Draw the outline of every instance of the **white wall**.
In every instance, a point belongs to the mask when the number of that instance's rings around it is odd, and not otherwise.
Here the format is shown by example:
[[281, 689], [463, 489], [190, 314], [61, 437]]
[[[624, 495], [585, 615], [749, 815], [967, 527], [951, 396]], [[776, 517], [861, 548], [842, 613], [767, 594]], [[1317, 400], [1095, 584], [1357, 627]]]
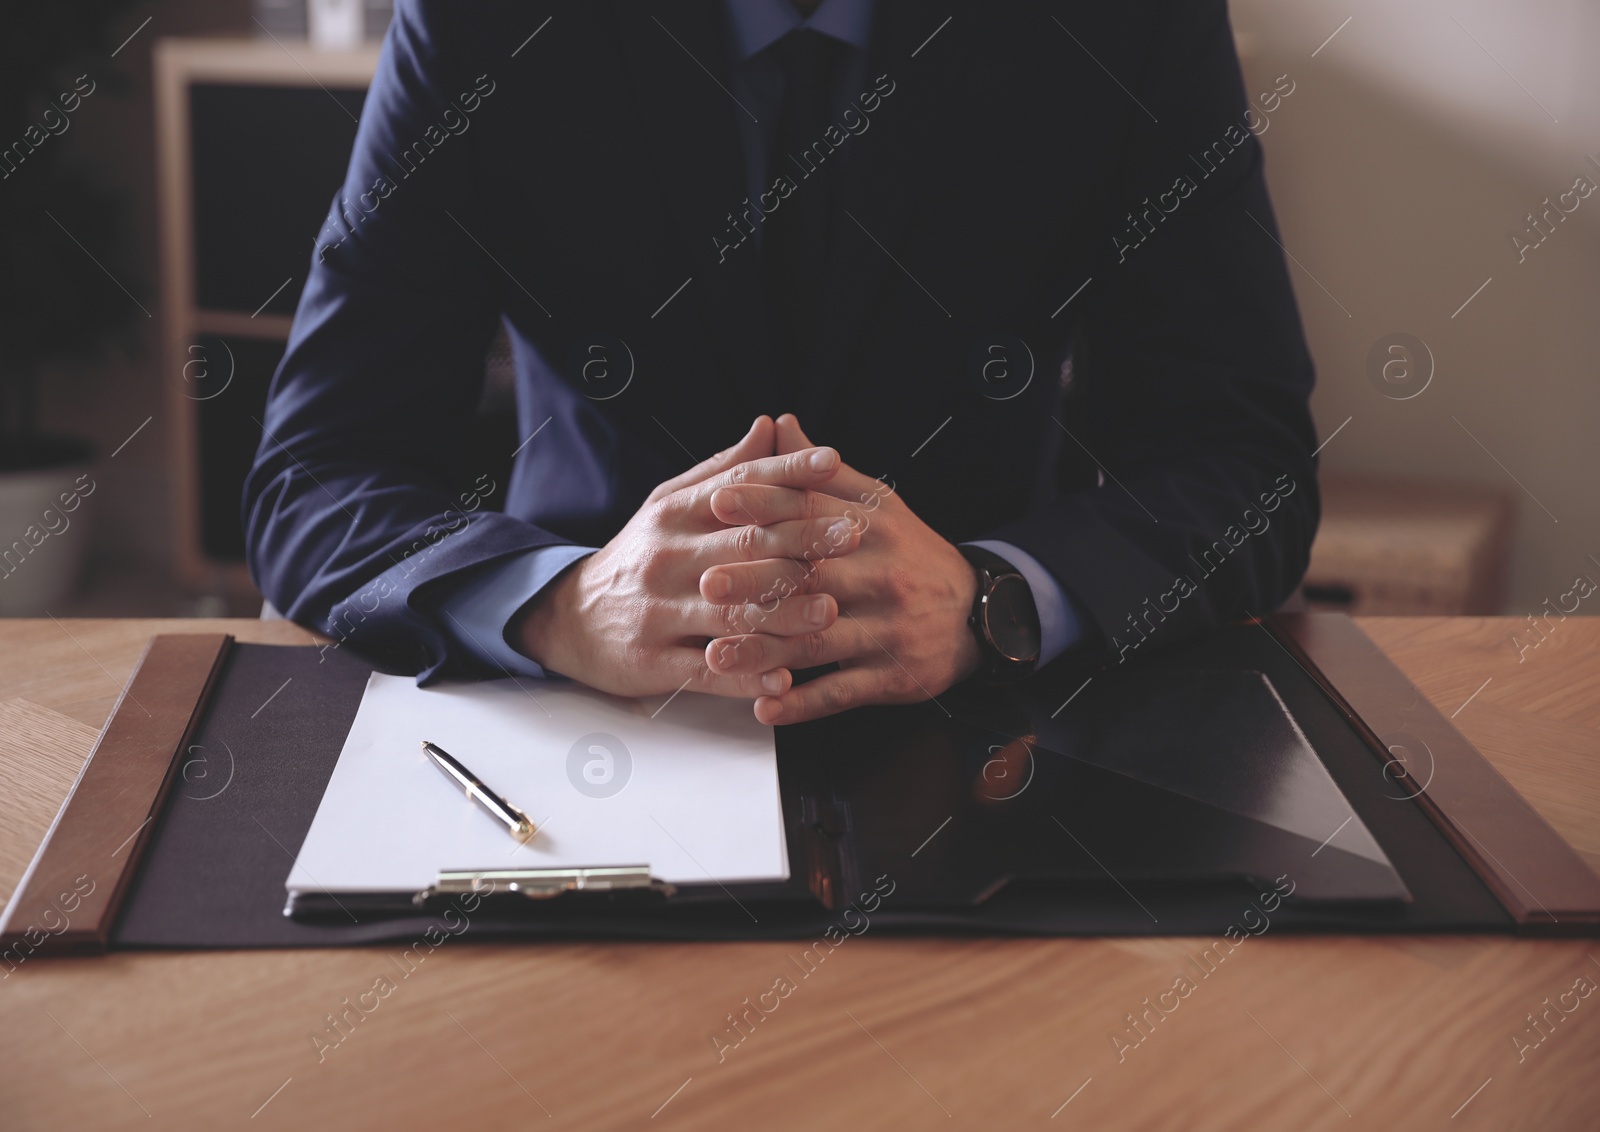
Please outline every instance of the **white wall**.
[[[1319, 375], [1314, 407], [1321, 437], [1350, 421], [1322, 452], [1324, 470], [1378, 473], [1400, 484], [1424, 477], [1480, 480], [1514, 490], [1518, 504], [1508, 613], [1529, 613], [1583, 572], [1600, 581], [1600, 509], [1600, 193], [1586, 199], [1521, 263], [1508, 237], [1584, 171], [1599, 185], [1600, 137], [1600, 5], [1593, 0], [1523, 1], [1233, 0], [1233, 25], [1247, 43], [1247, 92], [1266, 92], [1281, 73], [1297, 83], [1264, 135], [1269, 179], [1286, 247], [1302, 266], [1290, 266]], [[1427, 342], [1436, 362], [1432, 385], [1409, 401], [1386, 398], [1367, 378], [1367, 352], [1381, 336], [1405, 331]], [[1452, 319], [1452, 313], [1489, 279], [1489, 285]]]

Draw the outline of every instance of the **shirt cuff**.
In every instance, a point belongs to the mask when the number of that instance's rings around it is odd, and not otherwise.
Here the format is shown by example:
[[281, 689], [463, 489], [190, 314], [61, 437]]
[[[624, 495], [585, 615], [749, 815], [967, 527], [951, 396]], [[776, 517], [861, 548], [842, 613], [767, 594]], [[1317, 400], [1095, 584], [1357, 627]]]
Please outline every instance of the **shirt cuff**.
[[548, 675], [541, 666], [515, 649], [506, 639], [505, 632], [514, 614], [570, 565], [596, 549], [565, 544], [528, 550], [470, 571], [438, 599], [436, 607], [443, 616], [443, 629], [459, 648], [509, 676], [521, 675], [543, 679]]
[[1036, 667], [1041, 668], [1082, 640], [1084, 622], [1071, 597], [1040, 562], [1021, 548], [1002, 540], [976, 540], [967, 544], [985, 549], [1003, 558], [1014, 566], [1029, 585], [1040, 620], [1041, 638], [1041, 653]]

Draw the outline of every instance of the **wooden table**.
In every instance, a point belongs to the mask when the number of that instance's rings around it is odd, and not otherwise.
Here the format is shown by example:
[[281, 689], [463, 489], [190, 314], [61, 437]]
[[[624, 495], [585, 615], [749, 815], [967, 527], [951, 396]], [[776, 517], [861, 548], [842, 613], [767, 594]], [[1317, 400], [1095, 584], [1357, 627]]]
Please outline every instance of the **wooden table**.
[[[957, 1128], [1592, 1129], [1600, 1125], [1600, 995], [1582, 999], [1534, 1046], [1525, 1020], [1585, 976], [1600, 986], [1600, 949], [1591, 942], [1465, 937], [1276, 937], [1270, 932], [1239, 950], [1120, 1061], [1110, 1039], [1209, 939], [1041, 940], [851, 938], [803, 980], [790, 960], [796, 943], [444, 945], [403, 978], [391, 960], [399, 946], [317, 951], [121, 954], [96, 959], [28, 960], [0, 983], [0, 1128], [418, 1127]], [[1511, 619], [1370, 619], [1361, 624], [1591, 864], [1600, 862], [1600, 621], [1568, 618], [1518, 660]], [[223, 629], [249, 641], [299, 642], [310, 638], [286, 622], [0, 621], [0, 720], [10, 738], [0, 756], [0, 888], [9, 893], [150, 633]], [[711, 1039], [783, 974], [799, 984], [720, 1063]], [[395, 987], [320, 1056], [311, 1037], [385, 974]]]

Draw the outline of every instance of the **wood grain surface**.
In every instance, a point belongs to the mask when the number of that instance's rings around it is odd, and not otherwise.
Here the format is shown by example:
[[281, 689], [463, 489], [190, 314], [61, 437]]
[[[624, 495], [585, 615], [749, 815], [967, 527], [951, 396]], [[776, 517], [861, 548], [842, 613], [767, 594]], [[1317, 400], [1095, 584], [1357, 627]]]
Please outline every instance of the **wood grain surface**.
[[[1600, 1124], [1600, 995], [1572, 989], [1600, 986], [1600, 950], [1590, 941], [1524, 941], [1479, 937], [1275, 937], [1271, 930], [1241, 946], [1186, 994], [1162, 996], [1211, 939], [1041, 940], [851, 937], [806, 976], [794, 963], [796, 943], [472, 945], [450, 941], [406, 965], [400, 945], [323, 951], [158, 953], [0, 964], [0, 1128], [284, 1127], [819, 1128], [1458, 1129], [1591, 1129]], [[1519, 654], [1513, 619], [1365, 619], [1360, 624], [1581, 854], [1600, 866], [1600, 621], [1569, 618]], [[11, 887], [150, 634], [224, 630], [246, 641], [303, 642], [312, 638], [283, 621], [0, 621], [0, 801], [0, 890]], [[1143, 1035], [1128, 1021], [1154, 1003]], [[760, 998], [783, 978], [791, 991]]]

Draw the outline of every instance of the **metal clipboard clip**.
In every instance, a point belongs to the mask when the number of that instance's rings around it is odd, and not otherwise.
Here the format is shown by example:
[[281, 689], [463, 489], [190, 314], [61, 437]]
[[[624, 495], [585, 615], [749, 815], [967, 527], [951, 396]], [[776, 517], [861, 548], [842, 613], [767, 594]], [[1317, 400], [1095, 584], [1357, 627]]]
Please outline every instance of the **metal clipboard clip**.
[[435, 884], [414, 897], [414, 903], [421, 905], [433, 897], [470, 894], [518, 893], [530, 899], [549, 899], [573, 892], [653, 891], [669, 897], [676, 892], [676, 885], [651, 878], [648, 865], [566, 868], [463, 870], [440, 870]]

